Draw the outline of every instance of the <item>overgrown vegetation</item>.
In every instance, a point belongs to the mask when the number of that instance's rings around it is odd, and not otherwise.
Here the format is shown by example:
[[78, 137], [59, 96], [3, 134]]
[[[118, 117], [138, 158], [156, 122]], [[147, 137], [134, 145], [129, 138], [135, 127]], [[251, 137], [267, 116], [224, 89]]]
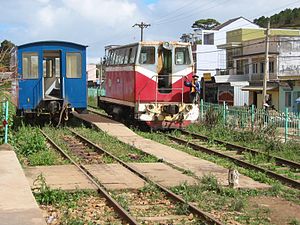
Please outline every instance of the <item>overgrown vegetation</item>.
[[12, 143], [16, 150], [18, 156], [23, 165], [35, 166], [46, 165], [51, 165], [64, 164], [68, 162], [62, 158], [58, 153], [48, 147], [45, 137], [42, 135], [37, 127], [34, 127], [22, 125], [18, 129], [14, 134], [14, 139], [13, 137]]
[[88, 105], [96, 107], [97, 105], [97, 101], [96, 97], [92, 96], [88, 96]]
[[280, 138], [276, 138], [275, 128], [271, 126], [264, 128], [259, 128], [252, 130], [237, 130], [233, 127], [229, 126], [224, 126], [220, 123], [214, 126], [205, 126], [205, 122], [204, 124], [194, 124], [186, 128], [190, 131], [202, 134], [208, 136], [211, 140], [218, 139], [238, 144], [247, 147], [260, 150], [265, 153], [295, 161], [300, 162], [300, 144], [296, 142], [290, 141], [286, 143], [281, 142]]
[[238, 189], [234, 189], [222, 186], [218, 183], [216, 178], [212, 175], [208, 175], [203, 177], [197, 185], [190, 186], [185, 183], [175, 187], [171, 188], [173, 192], [182, 196], [186, 201], [195, 203], [199, 207], [212, 214], [216, 217], [221, 219], [222, 222], [229, 223], [232, 221], [237, 221], [243, 224], [271, 224], [271, 221], [268, 220], [269, 216], [269, 211], [262, 208], [257, 208], [250, 204], [250, 199], [261, 196], [275, 196], [280, 195], [280, 191], [275, 187], [268, 190], [256, 190]]
[[[174, 148], [185, 152], [191, 155], [213, 162], [226, 168], [235, 168], [241, 173], [257, 181], [269, 184], [273, 187], [268, 190], [269, 194], [275, 196], [279, 196], [291, 201], [295, 202], [296, 204], [300, 204], [300, 191], [288, 188], [285, 187], [278, 182], [270, 178], [265, 174], [255, 171], [236, 166], [231, 162], [225, 159], [215, 156], [206, 154], [202, 152], [193, 150], [190, 147], [176, 144], [168, 139], [166, 136], [161, 133], [153, 132], [147, 132], [135, 131], [145, 137], [159, 142], [165, 144]], [[173, 135], [177, 135], [175, 131]], [[295, 196], [299, 196], [296, 199]]]
[[78, 225], [85, 224], [89, 225], [104, 224], [123, 224], [111, 208], [106, 205], [106, 201], [98, 196], [97, 192], [88, 190], [84, 190], [73, 192], [68, 192], [58, 189], [50, 189], [46, 182], [45, 178], [41, 175], [36, 179], [35, 183], [38, 187], [35, 192], [34, 195], [37, 201], [40, 205], [41, 209], [47, 213], [46, 220], [48, 225], [49, 224]]

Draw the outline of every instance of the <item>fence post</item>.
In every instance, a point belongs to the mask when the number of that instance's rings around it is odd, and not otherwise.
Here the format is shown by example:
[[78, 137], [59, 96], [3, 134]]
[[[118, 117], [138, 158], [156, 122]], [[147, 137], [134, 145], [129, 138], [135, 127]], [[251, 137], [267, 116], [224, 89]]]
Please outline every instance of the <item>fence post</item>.
[[225, 126], [226, 124], [226, 103], [227, 102], [223, 101], [223, 120]]
[[203, 106], [204, 102], [203, 104], [203, 99], [200, 99], [200, 118], [202, 122], [204, 116], [203, 113]]
[[299, 112], [297, 117], [298, 123], [298, 125], [297, 129], [298, 127], [298, 133], [297, 131], [299, 137], [300, 135], [300, 114]]
[[288, 109], [286, 106], [285, 111], [285, 142], [287, 142], [288, 136]]
[[255, 114], [255, 107], [252, 103], [251, 108], [251, 128], [253, 129], [254, 128]]
[[8, 141], [8, 116], [9, 112], [8, 114], [9, 110], [8, 111], [9, 107], [9, 103], [10, 102], [6, 101], [5, 106], [5, 119], [6, 123], [5, 124], [5, 138], [4, 143], [7, 143]]

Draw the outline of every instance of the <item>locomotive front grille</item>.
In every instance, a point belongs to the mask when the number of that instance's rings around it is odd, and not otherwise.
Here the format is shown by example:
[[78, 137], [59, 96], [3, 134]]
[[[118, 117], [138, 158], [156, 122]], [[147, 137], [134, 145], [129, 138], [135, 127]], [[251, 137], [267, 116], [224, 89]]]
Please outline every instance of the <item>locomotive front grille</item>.
[[179, 112], [179, 106], [177, 105], [164, 105], [162, 108], [162, 112], [164, 113], [171, 114], [171, 115], [178, 114]]

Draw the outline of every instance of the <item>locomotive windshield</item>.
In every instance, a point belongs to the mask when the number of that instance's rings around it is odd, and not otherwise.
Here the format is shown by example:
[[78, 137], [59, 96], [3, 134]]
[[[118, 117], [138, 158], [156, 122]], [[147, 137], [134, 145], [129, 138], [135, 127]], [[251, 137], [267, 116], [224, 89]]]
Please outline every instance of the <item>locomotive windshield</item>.
[[178, 65], [186, 65], [191, 63], [189, 55], [189, 49], [186, 47], [177, 47], [175, 50], [175, 64]]
[[143, 46], [141, 49], [140, 58], [139, 60], [140, 64], [154, 64], [155, 62], [155, 47], [153, 47]]

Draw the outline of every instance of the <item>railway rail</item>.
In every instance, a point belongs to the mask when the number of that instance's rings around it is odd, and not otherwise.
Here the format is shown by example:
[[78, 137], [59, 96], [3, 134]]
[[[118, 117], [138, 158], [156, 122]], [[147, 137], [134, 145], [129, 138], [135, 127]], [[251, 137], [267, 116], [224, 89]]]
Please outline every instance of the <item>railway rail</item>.
[[81, 171], [97, 188], [98, 193], [104, 197], [109, 203], [117, 212], [120, 217], [125, 221], [131, 225], [137, 225], [139, 224], [122, 206], [110, 196], [106, 190], [99, 184], [99, 182], [96, 177], [93, 176], [84, 165], [75, 162], [73, 158], [70, 156], [61, 148], [44, 132], [40, 129], [40, 131], [45, 137], [50, 144], [57, 150], [67, 159]]
[[[274, 159], [276, 164], [281, 166], [283, 170], [287, 167], [294, 170], [299, 171], [300, 167], [299, 163], [288, 160], [263, 153], [256, 150], [244, 147], [227, 142], [219, 140], [214, 140], [216, 143], [226, 147], [227, 151], [219, 149], [217, 150], [205, 146], [203, 145], [210, 139], [206, 136], [194, 133], [184, 130], [179, 130], [185, 137], [175, 137], [174, 135], [166, 134], [169, 139], [181, 144], [188, 146], [195, 150], [227, 159], [244, 168], [255, 170], [264, 173], [268, 176], [274, 179], [279, 181], [284, 184], [300, 190], [300, 184], [299, 180], [292, 179], [288, 177], [282, 175], [260, 166], [252, 164], [243, 159], [243, 153], [247, 152], [253, 155], [261, 154], [270, 159]], [[186, 139], [187, 136], [194, 138], [192, 139]], [[203, 140], [205, 143], [201, 143]]]
[[[93, 162], [99, 160], [99, 157], [94, 159], [92, 158], [97, 156], [89, 151], [84, 152], [84, 148], [87, 146], [93, 149], [100, 155], [105, 155], [111, 158], [132, 172], [140, 177], [148, 183], [152, 184], [155, 186], [170, 199], [174, 202], [186, 205], [189, 212], [198, 217], [198, 219], [206, 224], [212, 224], [221, 225], [222, 223], [203, 211], [191, 204], [186, 202], [183, 198], [175, 194], [168, 189], [156, 182], [150, 179], [134, 168], [130, 165], [121, 160], [117, 157], [86, 138], [78, 133], [71, 129], [67, 129], [74, 135], [75, 139], [70, 137], [65, 137], [65, 141], [71, 146], [75, 147], [75, 154], [82, 157], [85, 162]], [[64, 152], [61, 148], [42, 131], [41, 131], [51, 144], [64, 155], [69, 158], [71, 162], [79, 168], [88, 178], [93, 180], [92, 182], [97, 185], [97, 187], [101, 193], [105, 194], [104, 195], [119, 213], [122, 218], [130, 224], [138, 224], [135, 218], [131, 215], [114, 200], [101, 186], [99, 181], [86, 169], [84, 165], [76, 163], [71, 157]], [[79, 140], [82, 144], [78, 144]]]

